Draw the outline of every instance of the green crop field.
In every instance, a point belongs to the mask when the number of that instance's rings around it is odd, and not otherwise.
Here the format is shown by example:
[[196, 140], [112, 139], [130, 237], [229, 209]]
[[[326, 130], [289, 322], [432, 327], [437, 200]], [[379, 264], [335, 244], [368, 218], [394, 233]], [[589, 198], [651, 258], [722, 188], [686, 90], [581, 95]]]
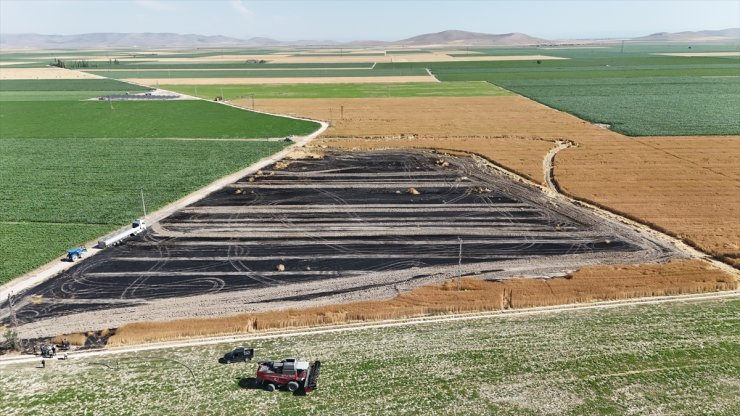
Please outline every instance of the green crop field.
[[167, 71], [141, 70], [85, 71], [90, 73], [116, 79], [155, 79], [178, 78], [284, 78], [307, 77], [362, 77], [385, 76], [422, 76], [428, 74], [424, 68], [387, 68], [383, 69], [325, 69], [265, 70], [187, 70]]
[[[35, 368], [38, 363], [0, 367], [3, 384], [0, 409], [6, 415], [74, 414], [84, 410], [92, 414], [177, 415], [181, 414], [246, 415], [365, 415], [386, 414], [427, 415], [632, 415], [636, 414], [733, 415], [740, 413], [737, 397], [740, 374], [740, 299], [652, 305], [522, 316], [502, 316], [484, 319], [297, 336], [82, 358], [65, 361], [47, 360], [46, 369]], [[257, 363], [219, 365], [216, 360], [237, 344], [256, 348], [256, 360], [296, 357], [323, 361], [317, 390], [307, 396], [294, 396], [284, 391], [268, 392], [250, 387]]]
[[119, 94], [127, 92], [137, 93], [152, 90], [149, 88], [109, 79], [84, 79], [80, 80], [0, 80], [0, 101], [34, 101], [81, 100], [113, 94]]
[[129, 101], [112, 103], [96, 101], [59, 102], [55, 101], [39, 102], [3, 102], [0, 106], [0, 138], [102, 138], [135, 137], [220, 138], [264, 138], [307, 134], [318, 129], [318, 123], [260, 114], [205, 101], [183, 101], [155, 102]]
[[86, 71], [93, 71], [97, 69], [111, 69], [119, 71], [134, 70], [140, 70], [195, 69], [289, 69], [351, 69], [355, 68], [362, 69], [369, 69], [373, 66], [373, 62], [357, 63], [274, 63], [252, 63], [244, 61], [240, 62], [222, 62], [218, 61], [210, 62], [177, 62], [161, 61], [157, 62], [145, 61], [137, 61], [133, 62], [123, 61], [117, 64], [106, 61], [88, 61], [89, 68], [85, 68]]
[[592, 122], [611, 125], [611, 129], [631, 136], [660, 135], [736, 135], [740, 134], [740, 78], [673, 77], [669, 78], [625, 78], [589, 80], [502, 81], [497, 83], [510, 90], [532, 98], [549, 106], [565, 111]]
[[252, 85], [160, 85], [161, 88], [186, 94], [209, 98], [224, 95], [225, 99], [230, 100], [247, 97], [252, 97], [256, 99], [277, 98], [360, 98], [405, 97], [464, 96], [487, 96], [510, 95], [512, 94], [490, 83], [480, 82], [452, 82], [448, 83], [401, 83], [379, 84], [274, 84]]
[[[226, 140], [106, 139], [61, 139], [56, 137], [40, 139], [0, 139], [0, 181], [3, 185], [3, 196], [0, 200], [0, 259], [0, 284], [20, 274], [62, 255], [65, 250], [100, 236], [141, 216], [139, 189], [144, 189], [148, 208], [154, 210], [230, 173], [284, 148], [285, 142], [253, 142]], [[127, 135], [127, 130], [118, 130], [117, 136]]]

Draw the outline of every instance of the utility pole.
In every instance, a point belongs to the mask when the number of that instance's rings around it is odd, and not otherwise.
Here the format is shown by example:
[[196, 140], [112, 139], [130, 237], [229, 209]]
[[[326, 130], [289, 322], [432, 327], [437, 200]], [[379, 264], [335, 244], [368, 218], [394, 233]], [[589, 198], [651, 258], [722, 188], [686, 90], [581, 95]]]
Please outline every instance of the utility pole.
[[142, 205], [144, 215], [144, 219], [145, 218], [147, 214], [146, 215], [146, 210], [144, 197], [143, 188], [140, 188], [140, 193]]
[[463, 240], [459, 237], [458, 236], [459, 244], [458, 269], [457, 290], [460, 291], [461, 289], [461, 280], [462, 270], [461, 266], [462, 258], [462, 254]]
[[10, 313], [11, 321], [11, 325], [13, 328], [14, 333], [17, 327], [17, 317], [14, 308], [14, 298], [16, 297], [11, 294], [8, 294], [8, 302]]
[[344, 105], [340, 106], [340, 119], [343, 120], [343, 106]]
[[14, 341], [14, 347], [18, 348], [17, 331], [17, 317], [15, 312], [13, 302], [15, 297], [9, 293], [8, 296], [8, 303], [10, 312], [11, 324], [12, 328], [11, 332], [11, 336]]
[[625, 42], [623, 39], [621, 43], [621, 48], [620, 53], [623, 54], [624, 50], [624, 46]]

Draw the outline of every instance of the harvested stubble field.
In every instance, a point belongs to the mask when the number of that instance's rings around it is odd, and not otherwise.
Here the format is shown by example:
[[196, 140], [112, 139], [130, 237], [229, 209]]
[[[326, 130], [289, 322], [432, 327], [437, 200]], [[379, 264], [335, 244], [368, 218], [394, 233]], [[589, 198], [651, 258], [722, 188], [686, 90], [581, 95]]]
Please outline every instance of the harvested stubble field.
[[[432, 152], [397, 151], [325, 155], [324, 159], [281, 162], [257, 175], [247, 177], [175, 213], [148, 231], [121, 246], [111, 248], [55, 277], [18, 295], [17, 312], [24, 338], [118, 326], [137, 321], [191, 317], [195, 309], [200, 316], [220, 316], [248, 311], [266, 311], [392, 297], [398, 292], [431, 283], [442, 282], [459, 272], [486, 278], [535, 277], [561, 275], [587, 265], [657, 262], [685, 257], [673, 247], [615, 221], [599, 217], [568, 202], [552, 200], [538, 190], [478, 164], [469, 157], [438, 156]], [[462, 266], [458, 266], [459, 236], [464, 242]], [[29, 302], [35, 294], [44, 297], [41, 303]]]
[[[571, 140], [578, 146], [563, 151], [555, 157], [555, 178], [564, 191], [572, 196], [593, 202], [660, 228], [713, 254], [734, 262], [740, 255], [740, 164], [736, 163], [735, 155], [740, 154], [740, 136], [633, 139], [596, 126], [563, 112], [557, 111], [520, 96], [503, 97], [352, 99], [281, 99], [256, 101], [257, 108], [268, 111], [308, 116], [332, 122], [323, 139], [316, 143], [343, 149], [426, 147], [430, 145], [443, 149], [470, 150], [538, 181], [542, 180], [542, 162], [548, 150], [539, 140], [550, 141]], [[344, 119], [339, 119], [339, 108], [344, 106]], [[240, 105], [251, 105], [251, 102], [236, 100]], [[485, 141], [492, 137], [490, 148], [486, 148]]]
[[[177, 348], [48, 362], [44, 371], [28, 364], [0, 367], [3, 386], [0, 410], [5, 414], [72, 414], [84, 409], [91, 413], [159, 415], [200, 414], [325, 414], [329, 415], [380, 414], [498, 414], [502, 415], [685, 414], [735, 415], [740, 412], [737, 400], [738, 360], [738, 300], [693, 303], [677, 303], [523, 316], [503, 316], [471, 321], [450, 322], [240, 341], [234, 343]], [[304, 397], [249, 388], [256, 364], [219, 365], [216, 359], [238, 344], [256, 348], [257, 360], [291, 356], [323, 361], [318, 390]]]

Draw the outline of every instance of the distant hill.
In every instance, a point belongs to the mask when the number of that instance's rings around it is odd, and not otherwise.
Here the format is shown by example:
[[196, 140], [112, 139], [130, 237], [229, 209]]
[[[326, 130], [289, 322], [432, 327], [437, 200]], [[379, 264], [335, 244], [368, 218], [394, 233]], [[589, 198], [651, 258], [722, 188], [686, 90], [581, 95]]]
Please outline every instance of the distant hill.
[[477, 45], [504, 46], [535, 45], [549, 41], [521, 33], [489, 34], [463, 31], [459, 30], [448, 30], [442, 32], [418, 35], [410, 38], [391, 43], [396, 44], [415, 46], [447, 45], [451, 46], [460, 45]]
[[[13, 49], [27, 48], [42, 49], [74, 49], [131, 48], [149, 49], [156, 48], [208, 48], [231, 47], [273, 47], [306, 46], [379, 47], [394, 47], [407, 46], [416, 47], [501, 46], [550, 45], [567, 43], [572, 41], [553, 41], [539, 38], [520, 33], [491, 34], [471, 32], [459, 30], [447, 30], [441, 32], [424, 34], [397, 41], [377, 41], [373, 40], [355, 41], [342, 43], [329, 40], [304, 40], [282, 41], [264, 37], [255, 37], [248, 39], [220, 36], [210, 36], [191, 34], [159, 33], [93, 33], [74, 35], [10, 34], [0, 34], [0, 48]], [[668, 33], [663, 32], [631, 39], [639, 41], [681, 41], [688, 42], [711, 41], [740, 41], [740, 27], [731, 29], [690, 32]]]
[[726, 29], [720, 30], [688, 31], [674, 33], [662, 32], [656, 33], [646, 36], [635, 38], [632, 40], [647, 41], [681, 41], [685, 42], [689, 41], [693, 42], [704, 41], [733, 41], [740, 42], [740, 28], [730, 28]]
[[489, 34], [452, 30], [437, 33], [425, 34], [394, 42], [378, 41], [356, 41], [345, 43], [311, 40], [281, 41], [263, 37], [255, 37], [247, 40], [223, 36], [208, 36], [191, 34], [157, 33], [92, 33], [76, 35], [7, 34], [0, 34], [0, 47], [5, 48], [81, 49], [100, 48], [133, 48], [224, 47], [250, 47], [265, 46], [269, 47], [292, 46], [353, 46], [357, 47], [388, 46], [441, 46], [472, 45], [508, 46], [537, 44], [547, 41], [519, 33], [497, 34]]
[[87, 33], [89, 34], [69, 35], [12, 34], [0, 34], [0, 47], [11, 48], [44, 48], [48, 49], [103, 48], [145, 48], [168, 47], [172, 48], [183, 47], [200, 47], [237, 46], [245, 44], [245, 40], [223, 36], [209, 36], [190, 34], [158, 33]]

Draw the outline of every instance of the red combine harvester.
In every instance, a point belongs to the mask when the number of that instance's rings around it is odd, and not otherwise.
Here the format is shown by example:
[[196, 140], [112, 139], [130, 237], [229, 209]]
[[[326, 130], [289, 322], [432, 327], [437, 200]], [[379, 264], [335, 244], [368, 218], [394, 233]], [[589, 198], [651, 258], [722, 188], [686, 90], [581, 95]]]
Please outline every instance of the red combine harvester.
[[298, 361], [292, 357], [279, 362], [267, 361], [259, 362], [256, 377], [258, 384], [262, 386], [268, 391], [272, 391], [284, 387], [291, 392], [297, 392], [308, 393], [317, 388], [317, 381], [320, 369], [320, 362], [316, 361], [311, 365], [306, 361]]

